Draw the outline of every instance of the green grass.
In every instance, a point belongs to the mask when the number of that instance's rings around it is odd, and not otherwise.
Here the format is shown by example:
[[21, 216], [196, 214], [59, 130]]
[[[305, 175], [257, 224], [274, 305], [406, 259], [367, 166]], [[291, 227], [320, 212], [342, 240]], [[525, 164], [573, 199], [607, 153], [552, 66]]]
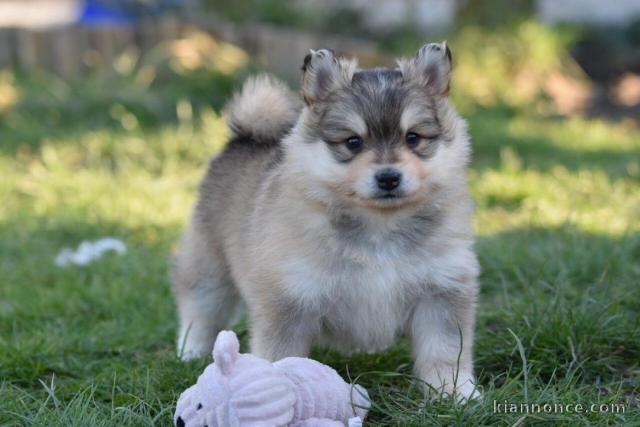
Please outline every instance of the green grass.
[[[151, 85], [139, 83], [140, 70], [118, 77], [95, 76], [81, 82], [63, 82], [47, 76], [14, 77], [5, 73], [0, 80], [0, 242], [0, 425], [86, 426], [91, 425], [169, 425], [179, 393], [194, 381], [208, 361], [180, 363], [175, 356], [174, 341], [176, 324], [167, 263], [188, 215], [208, 157], [223, 145], [226, 132], [217, 111], [237, 77], [201, 72], [162, 75]], [[637, 123], [611, 123], [595, 119], [544, 117], [517, 96], [489, 102], [472, 91], [467, 81], [455, 95], [469, 121], [476, 151], [469, 175], [476, 204], [477, 249], [483, 269], [475, 345], [476, 367], [485, 400], [459, 406], [447, 400], [426, 402], [411, 374], [411, 359], [405, 341], [383, 354], [345, 356], [317, 349], [313, 356], [369, 388], [374, 403], [367, 425], [482, 425], [541, 424], [554, 420], [565, 425], [639, 425], [640, 359], [640, 132]], [[86, 267], [57, 268], [52, 260], [60, 248], [102, 236], [124, 238], [129, 250], [124, 257], [109, 256]], [[515, 403], [626, 404], [624, 414], [494, 414], [493, 401]], [[488, 58], [461, 58], [462, 75]], [[492, 76], [495, 94], [502, 90], [501, 76]], [[1, 106], [8, 90], [16, 92], [10, 105]], [[240, 324], [237, 329], [245, 345], [246, 329]], [[504, 59], [497, 47], [488, 54]]]

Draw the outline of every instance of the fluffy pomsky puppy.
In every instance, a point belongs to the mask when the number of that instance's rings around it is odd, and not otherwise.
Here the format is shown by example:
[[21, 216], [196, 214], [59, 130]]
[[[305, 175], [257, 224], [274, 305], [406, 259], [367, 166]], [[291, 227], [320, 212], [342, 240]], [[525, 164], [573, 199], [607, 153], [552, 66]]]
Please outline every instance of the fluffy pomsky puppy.
[[173, 273], [180, 325], [178, 349], [184, 359], [209, 355], [216, 334], [236, 319], [243, 300], [249, 312], [252, 353], [273, 361], [288, 356], [307, 356], [313, 343], [343, 350], [380, 351], [391, 345], [399, 334], [405, 334], [412, 343], [416, 374], [435, 389], [464, 398], [474, 395], [472, 348], [479, 267], [473, 250], [472, 207], [465, 176], [471, 148], [465, 124], [448, 100], [451, 53], [445, 43], [424, 45], [412, 59], [399, 61], [399, 68], [359, 69], [355, 61], [336, 58], [330, 50], [312, 51], [304, 60], [302, 84], [303, 104], [280, 82], [265, 76], [250, 79], [229, 105], [228, 114], [232, 138], [224, 151], [210, 162], [191, 221], [182, 241]]

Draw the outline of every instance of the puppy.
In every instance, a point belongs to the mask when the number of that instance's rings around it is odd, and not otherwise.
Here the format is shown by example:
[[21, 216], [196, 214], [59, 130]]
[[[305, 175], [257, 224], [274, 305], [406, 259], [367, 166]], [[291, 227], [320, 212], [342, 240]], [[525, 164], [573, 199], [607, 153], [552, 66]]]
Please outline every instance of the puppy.
[[302, 103], [280, 82], [265, 76], [250, 79], [228, 107], [228, 123], [233, 135], [225, 150], [210, 162], [195, 211], [182, 241], [174, 270], [175, 293], [180, 325], [178, 348], [184, 360], [209, 354], [216, 334], [236, 318], [243, 300], [249, 313], [251, 352], [272, 361], [288, 356], [307, 356], [314, 343], [340, 350], [384, 351], [402, 333], [411, 340], [416, 374], [436, 391], [467, 398], [475, 394], [472, 358], [474, 322], [479, 267], [473, 250], [472, 203], [467, 189], [466, 170], [471, 150], [465, 122], [459, 117], [448, 99], [452, 55], [445, 43], [424, 45], [412, 59], [399, 61], [398, 68], [359, 69], [355, 61], [338, 58], [329, 50], [312, 51], [303, 61]]

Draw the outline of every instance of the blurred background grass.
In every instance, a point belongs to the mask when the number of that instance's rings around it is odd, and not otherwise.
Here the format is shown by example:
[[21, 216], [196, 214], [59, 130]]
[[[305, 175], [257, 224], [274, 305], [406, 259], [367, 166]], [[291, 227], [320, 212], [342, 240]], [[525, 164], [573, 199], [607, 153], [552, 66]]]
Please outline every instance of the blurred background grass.
[[[278, 0], [231, 2], [208, 0], [182, 8], [152, 9], [153, 1], [134, 10], [160, 21], [166, 12], [186, 22], [176, 36], [145, 47], [126, 45], [109, 60], [85, 51], [81, 71], [68, 75], [15, 61], [0, 73], [0, 425], [169, 425], [175, 399], [208, 361], [180, 364], [174, 355], [175, 318], [168, 277], [168, 260], [187, 217], [208, 158], [224, 145], [227, 133], [220, 111], [226, 99], [248, 74], [265, 69], [277, 71], [295, 87], [302, 56], [272, 53], [271, 46], [290, 43], [323, 42], [341, 52], [362, 57], [365, 64], [390, 64], [395, 56], [412, 54], [424, 42], [446, 38], [453, 51], [455, 71], [451, 94], [457, 107], [469, 122], [475, 153], [470, 173], [476, 211], [477, 246], [483, 270], [476, 350], [478, 376], [487, 398], [463, 408], [446, 401], [429, 403], [423, 400], [410, 378], [410, 358], [405, 343], [381, 355], [342, 356], [318, 350], [313, 356], [370, 387], [374, 403], [370, 425], [506, 424], [544, 422], [606, 424], [637, 424], [640, 368], [640, 128], [640, 33], [637, 20], [614, 26], [542, 23], [534, 2], [489, 0], [458, 3], [452, 23], [425, 28], [408, 19], [380, 28], [372, 27], [362, 10], [329, 3]], [[625, 403], [625, 414], [545, 414], [521, 419], [522, 414], [493, 414], [492, 399], [515, 401]], [[125, 257], [110, 257], [86, 267], [57, 268], [52, 261], [59, 248], [109, 234], [124, 239], [130, 249]], [[520, 339], [526, 356], [522, 359], [511, 331]], [[246, 338], [243, 324], [236, 329]]]

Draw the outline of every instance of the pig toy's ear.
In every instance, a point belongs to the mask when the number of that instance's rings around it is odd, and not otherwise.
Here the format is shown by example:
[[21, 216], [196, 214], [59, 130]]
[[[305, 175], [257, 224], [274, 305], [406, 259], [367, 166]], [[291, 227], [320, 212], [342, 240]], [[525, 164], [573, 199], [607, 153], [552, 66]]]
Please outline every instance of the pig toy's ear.
[[216, 365], [224, 375], [229, 375], [233, 369], [234, 365], [240, 354], [239, 349], [239, 342], [235, 334], [230, 331], [221, 331], [218, 335], [215, 342], [213, 352], [213, 357], [215, 365]]
[[452, 57], [451, 52], [446, 42], [426, 44], [420, 48], [416, 54], [412, 59], [399, 62], [400, 68], [405, 79], [417, 82], [426, 89], [428, 95], [433, 96], [447, 96], [449, 92], [450, 76], [452, 68]]

